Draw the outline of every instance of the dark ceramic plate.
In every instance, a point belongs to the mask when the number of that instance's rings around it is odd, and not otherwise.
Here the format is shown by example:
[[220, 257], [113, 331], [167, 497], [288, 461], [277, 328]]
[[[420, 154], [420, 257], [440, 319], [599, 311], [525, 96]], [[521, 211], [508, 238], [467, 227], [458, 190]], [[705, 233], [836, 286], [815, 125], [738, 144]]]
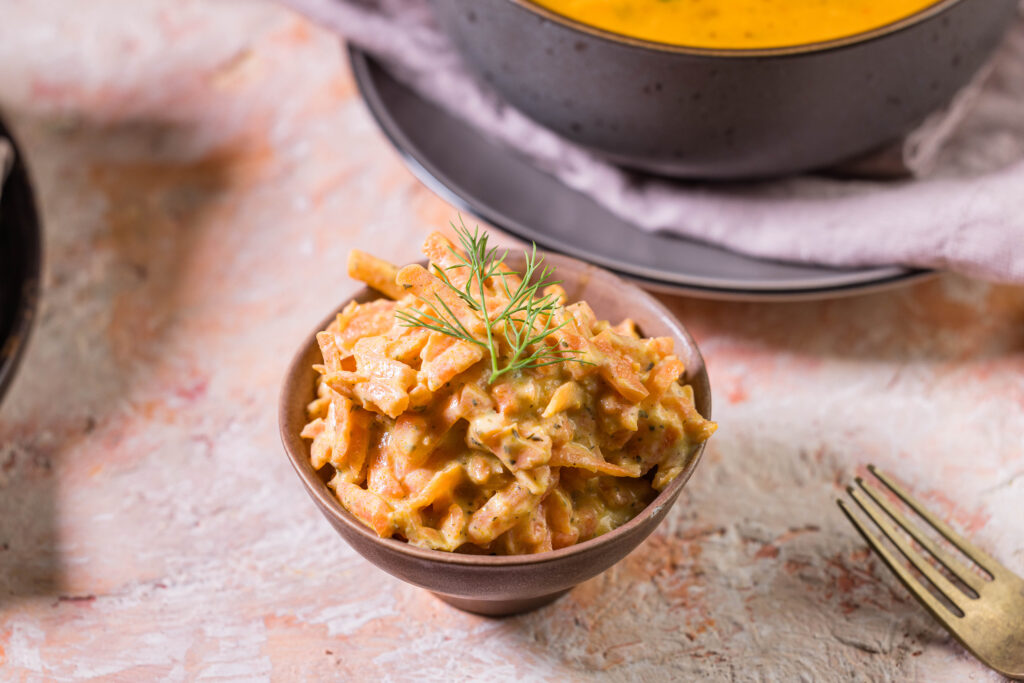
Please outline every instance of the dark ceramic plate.
[[[0, 401], [11, 383], [18, 362], [25, 347], [38, 299], [41, 258], [41, 238], [39, 222], [30, 183], [19, 150], [15, 148], [14, 163], [0, 193]], [[0, 135], [14, 143], [4, 125], [0, 122]]]
[[929, 273], [894, 266], [859, 269], [843, 269], [760, 260], [683, 238], [642, 232], [608, 211], [589, 198], [560, 184], [512, 151], [494, 143], [404, 86], [360, 50], [348, 49], [357, 84], [374, 117], [415, 174], [428, 187], [458, 207], [519, 238], [536, 242], [540, 247], [598, 264], [636, 281], [646, 288], [713, 298], [740, 299], [788, 299], [839, 296], [901, 283]]

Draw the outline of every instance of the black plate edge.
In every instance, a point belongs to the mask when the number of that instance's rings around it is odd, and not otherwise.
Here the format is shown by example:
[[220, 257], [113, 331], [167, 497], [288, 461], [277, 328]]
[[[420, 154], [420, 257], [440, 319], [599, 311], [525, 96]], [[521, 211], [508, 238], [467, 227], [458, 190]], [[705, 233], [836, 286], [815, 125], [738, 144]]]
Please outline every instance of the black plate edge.
[[9, 332], [5, 339], [0, 339], [0, 402], [13, 380], [30, 337], [40, 297], [43, 250], [43, 239], [38, 210], [29, 175], [19, 146], [5, 124], [0, 121], [0, 136], [6, 137], [13, 147], [14, 157], [11, 169], [0, 193], [0, 230], [14, 234], [11, 241], [22, 258], [14, 264], [18, 271], [11, 279], [19, 283], [19, 294], [15, 304]]

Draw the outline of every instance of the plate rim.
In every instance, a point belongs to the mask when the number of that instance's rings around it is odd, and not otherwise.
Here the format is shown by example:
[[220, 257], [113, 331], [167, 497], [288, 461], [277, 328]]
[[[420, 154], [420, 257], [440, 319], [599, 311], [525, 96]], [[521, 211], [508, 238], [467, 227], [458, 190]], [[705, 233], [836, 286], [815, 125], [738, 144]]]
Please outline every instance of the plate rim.
[[[936, 275], [937, 271], [892, 265], [850, 270], [845, 277], [839, 275], [825, 284], [811, 280], [794, 280], [783, 286], [767, 281], [760, 281], [731, 285], [722, 280], [703, 276], [680, 274], [669, 279], [662, 274], [640, 265], [617, 262], [547, 235], [491, 207], [486, 200], [473, 196], [434, 164], [407, 136], [403, 127], [395, 120], [380, 94], [372, 70], [385, 68], [364, 51], [351, 44], [346, 44], [349, 62], [358, 90], [372, 117], [414, 176], [430, 190], [458, 208], [519, 239], [536, 242], [539, 247], [593, 263], [650, 288], [669, 293], [690, 294], [706, 298], [745, 300], [776, 300], [821, 299], [876, 291]], [[769, 262], [773, 260], [742, 255], [747, 258]]]

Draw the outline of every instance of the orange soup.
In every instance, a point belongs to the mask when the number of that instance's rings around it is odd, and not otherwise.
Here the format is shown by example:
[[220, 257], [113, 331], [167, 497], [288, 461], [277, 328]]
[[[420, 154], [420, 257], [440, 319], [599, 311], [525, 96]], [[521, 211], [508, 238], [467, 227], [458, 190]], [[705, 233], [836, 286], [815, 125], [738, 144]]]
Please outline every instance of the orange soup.
[[673, 45], [725, 49], [750, 49], [793, 46], [821, 42], [859, 34], [896, 22], [935, 4], [938, 0], [533, 0], [537, 4], [578, 22], [625, 36]]

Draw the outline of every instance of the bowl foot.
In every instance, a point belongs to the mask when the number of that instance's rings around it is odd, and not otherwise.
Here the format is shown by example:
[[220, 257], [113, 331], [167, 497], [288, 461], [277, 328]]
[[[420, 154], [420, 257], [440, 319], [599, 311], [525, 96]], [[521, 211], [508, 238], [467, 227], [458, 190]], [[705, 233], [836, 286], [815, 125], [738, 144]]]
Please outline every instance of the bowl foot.
[[539, 608], [552, 602], [567, 593], [570, 589], [566, 589], [546, 595], [528, 598], [499, 600], [490, 600], [456, 596], [439, 593], [432, 593], [439, 599], [461, 610], [485, 616], [500, 617], [523, 613]]

